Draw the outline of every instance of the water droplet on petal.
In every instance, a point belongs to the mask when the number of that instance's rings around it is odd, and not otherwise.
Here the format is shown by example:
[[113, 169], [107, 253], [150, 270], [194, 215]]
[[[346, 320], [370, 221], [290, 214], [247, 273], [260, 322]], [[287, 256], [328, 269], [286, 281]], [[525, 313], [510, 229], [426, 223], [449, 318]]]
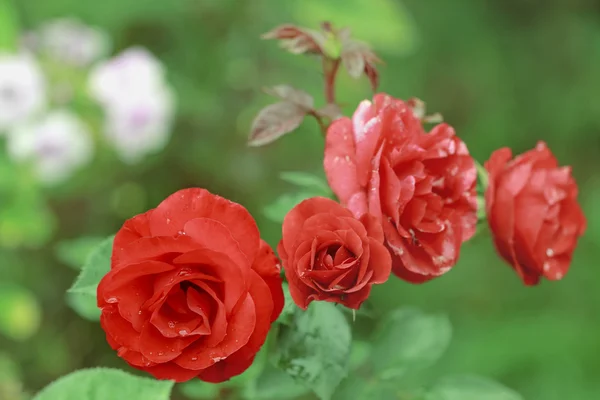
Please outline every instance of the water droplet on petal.
[[106, 302], [111, 304], [119, 302], [117, 301], [119, 300], [115, 297], [111, 297], [107, 299]]
[[168, 219], [167, 217], [166, 222], [168, 225], [171, 221], [171, 219], [169, 218]]
[[158, 356], [160, 356], [164, 355], [164, 352], [158, 352]]
[[174, 328], [175, 326], [175, 322], [173, 321], [169, 321], [168, 324], [169, 328]]
[[138, 315], [142, 315], [142, 311], [140, 311], [142, 310], [138, 311]]
[[191, 360], [194, 361], [198, 360], [198, 357], [192, 357]]
[[179, 231], [178, 234], [181, 235], [186, 235], [185, 231]]
[[188, 335], [188, 331], [184, 329], [183, 329], [179, 331], [179, 335], [183, 337], [187, 336]]
[[120, 347], [117, 352], [117, 354], [119, 357], [123, 357], [123, 355], [124, 355], [129, 351], [128, 349], [124, 347]]
[[546, 255], [549, 257], [553, 257], [554, 255], [554, 250], [552, 248], [548, 248], [546, 251]]

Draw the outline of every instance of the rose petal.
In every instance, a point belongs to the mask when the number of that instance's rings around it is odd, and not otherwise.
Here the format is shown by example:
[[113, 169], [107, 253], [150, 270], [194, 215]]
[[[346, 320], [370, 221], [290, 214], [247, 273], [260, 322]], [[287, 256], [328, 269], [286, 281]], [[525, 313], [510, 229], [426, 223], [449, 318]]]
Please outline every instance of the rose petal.
[[126, 221], [114, 237], [113, 246], [111, 261], [112, 259], [111, 268], [117, 264], [124, 248], [131, 243], [143, 237], [147, 237], [151, 236], [150, 230], [148, 225], [149, 217], [153, 210], [151, 210], [136, 216]]
[[[204, 343], [200, 342], [195, 343], [188, 347], [184, 353], [173, 361], [178, 365], [184, 368], [198, 370], [204, 369], [226, 358], [244, 346], [249, 340], [256, 326], [256, 307], [252, 298], [249, 293], [235, 314], [234, 313], [228, 323], [226, 336], [219, 344], [214, 347], [207, 347]], [[273, 311], [269, 308], [269, 314]]]
[[[351, 120], [348, 118], [340, 118], [332, 123], [328, 129], [326, 138], [324, 158], [324, 167], [328, 182], [334, 192], [343, 204], [347, 204], [351, 198], [362, 191], [358, 181], [357, 170], [355, 159], [355, 146]], [[362, 211], [366, 210], [367, 204], [355, 200], [353, 205], [358, 210]]]
[[171, 236], [178, 235], [188, 221], [197, 218], [205, 218], [217, 221], [224, 225], [239, 244], [239, 248], [246, 256], [249, 261], [254, 260], [259, 244], [260, 239], [258, 229], [253, 218], [243, 206], [211, 193], [204, 189], [194, 188], [189, 188], [177, 192], [166, 198], [150, 215], [150, 230], [153, 236]]
[[240, 266], [245, 266], [249, 268], [253, 259], [248, 259], [240, 249], [240, 245], [232, 235], [227, 227], [218, 221], [206, 218], [196, 218], [185, 223], [183, 230], [185, 233], [203, 247], [210, 249], [217, 249], [221, 252], [227, 254], [234, 262]]
[[159, 364], [143, 369], [152, 375], [157, 379], [162, 380], [173, 380], [179, 383], [188, 381], [199, 375], [199, 371], [191, 370], [183, 368], [172, 362]]

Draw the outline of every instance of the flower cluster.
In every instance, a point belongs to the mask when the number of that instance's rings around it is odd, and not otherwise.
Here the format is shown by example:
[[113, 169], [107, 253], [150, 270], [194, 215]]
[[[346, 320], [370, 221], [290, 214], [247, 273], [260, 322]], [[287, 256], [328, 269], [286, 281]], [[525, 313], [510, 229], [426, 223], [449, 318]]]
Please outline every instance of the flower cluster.
[[[93, 159], [95, 131], [101, 131], [122, 160], [128, 163], [139, 162], [145, 155], [162, 149], [168, 141], [174, 113], [174, 96], [166, 81], [163, 65], [152, 55], [142, 47], [129, 49], [112, 59], [106, 60], [110, 44], [105, 32], [72, 19], [60, 19], [43, 24], [38, 30], [24, 34], [20, 49], [14, 53], [0, 53], [0, 131], [7, 139], [8, 156], [16, 162], [28, 164], [41, 183], [49, 185], [60, 183]], [[77, 107], [92, 100], [100, 104], [103, 112], [104, 126], [95, 126], [96, 115], [87, 115], [93, 107]], [[57, 67], [67, 72], [59, 77], [49, 73]], [[90, 87], [80, 87], [87, 80]]]
[[[265, 36], [278, 39], [293, 53], [307, 53], [323, 58], [327, 105], [316, 110], [311, 95], [283, 84], [268, 91], [281, 101], [262, 109], [253, 126], [249, 144], [256, 146], [267, 144], [298, 126], [306, 115], [316, 117], [325, 135], [324, 171], [335, 198], [309, 197], [294, 205], [283, 218], [282, 235], [277, 247], [283, 272], [273, 250], [262, 240], [252, 216], [242, 206], [200, 189], [184, 189], [170, 196], [156, 208], [126, 221], [115, 237], [110, 272], [99, 282], [97, 300], [102, 312], [101, 321], [111, 347], [130, 364], [159, 378], [183, 381], [196, 377], [209, 382], [221, 382], [243, 372], [252, 362], [283, 307], [282, 271], [286, 277], [292, 302], [305, 311], [313, 301], [333, 302], [357, 310], [367, 300], [374, 284], [383, 284], [393, 275], [416, 285], [446, 274], [457, 264], [463, 244], [474, 236], [484, 213], [500, 256], [512, 266], [526, 285], [537, 284], [542, 277], [557, 281], [567, 273], [578, 239], [585, 231], [586, 220], [577, 201], [577, 186], [568, 167], [561, 167], [543, 141], [534, 149], [514, 158], [509, 148], [495, 151], [482, 168], [450, 125], [440, 122], [427, 131], [423, 125], [440, 119], [425, 115], [423, 103], [416, 99], [404, 101], [382, 93], [360, 103], [351, 118], [341, 116], [334, 98], [333, 83], [340, 61], [357, 77], [364, 73], [376, 87], [375, 54], [361, 44], [351, 58], [347, 54], [357, 47], [346, 30], [336, 30], [326, 23], [321, 33], [284, 24]], [[166, 111], [158, 93], [163, 92], [161, 67], [143, 50], [130, 50], [95, 71], [91, 87], [95, 96], [119, 122], [108, 130], [115, 141], [127, 130], [132, 136], [120, 145], [124, 156], [134, 157], [126, 143], [135, 143], [137, 131], [150, 150], [162, 137], [152, 127], [163, 126]], [[146, 97], [128, 96], [146, 91]]]

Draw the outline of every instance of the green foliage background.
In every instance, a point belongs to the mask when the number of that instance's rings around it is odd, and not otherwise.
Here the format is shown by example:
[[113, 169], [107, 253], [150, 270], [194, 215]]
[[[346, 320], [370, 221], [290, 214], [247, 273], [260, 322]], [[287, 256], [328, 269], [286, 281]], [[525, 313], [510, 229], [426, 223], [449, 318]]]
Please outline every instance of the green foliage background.
[[[393, 279], [373, 291], [375, 310], [390, 310], [401, 305], [416, 306], [428, 312], [448, 314], [455, 332], [448, 352], [428, 374], [474, 373], [494, 378], [533, 400], [583, 400], [600, 398], [600, 342], [599, 283], [600, 197], [600, 104], [597, 93], [600, 83], [600, 3], [593, 0], [199, 0], [16, 0], [18, 23], [26, 30], [55, 17], [73, 16], [110, 31], [116, 51], [132, 45], [145, 45], [165, 63], [178, 97], [178, 119], [167, 150], [133, 167], [98, 158], [64, 186], [41, 193], [29, 190], [31, 183], [17, 177], [0, 149], [0, 284], [0, 381], [0, 393], [16, 393], [20, 386], [33, 393], [65, 373], [88, 366], [125, 367], [107, 345], [98, 324], [81, 319], [68, 307], [65, 292], [77, 275], [78, 254], [68, 254], [62, 241], [91, 236], [90, 243], [114, 233], [126, 218], [154, 206], [169, 194], [183, 187], [201, 186], [245, 205], [255, 215], [265, 239], [274, 244], [280, 238], [279, 226], [265, 218], [261, 208], [294, 187], [278, 179], [280, 171], [321, 171], [323, 141], [313, 120], [305, 122], [297, 132], [265, 148], [246, 148], [245, 141], [254, 114], [271, 100], [259, 92], [262, 86], [289, 83], [320, 95], [320, 69], [313, 60], [281, 52], [274, 43], [259, 40], [259, 35], [284, 21], [315, 27], [324, 19], [352, 27], [356, 37], [369, 41], [386, 63], [381, 69], [381, 90], [399, 97], [417, 96], [427, 102], [428, 110], [441, 112], [467, 143], [474, 157], [483, 162], [496, 147], [509, 146], [517, 153], [533, 147], [538, 139], [546, 140], [562, 164], [572, 165], [580, 186], [580, 198], [588, 219], [588, 229], [576, 253], [571, 270], [564, 280], [527, 289], [495, 255], [486, 233], [464, 247], [460, 264], [445, 276], [418, 287]], [[368, 81], [340, 76], [338, 95], [349, 114], [360, 100], [370, 96]]]

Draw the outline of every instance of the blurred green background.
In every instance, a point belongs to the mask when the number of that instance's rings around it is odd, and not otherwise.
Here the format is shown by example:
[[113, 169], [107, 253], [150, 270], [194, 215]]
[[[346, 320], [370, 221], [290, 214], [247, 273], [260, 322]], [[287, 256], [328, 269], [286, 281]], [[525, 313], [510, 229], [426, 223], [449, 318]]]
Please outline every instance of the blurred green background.
[[[178, 99], [178, 113], [171, 140], [163, 152], [131, 167], [102, 154], [68, 182], [50, 190], [35, 190], [0, 151], [0, 393], [34, 392], [65, 373], [88, 366], [125, 366], [108, 347], [99, 324], [82, 319], [68, 306], [65, 292], [78, 273], [67, 261], [77, 265], [86, 246], [115, 232], [126, 218], [155, 206], [172, 191], [198, 185], [245, 205], [255, 215], [264, 238], [274, 245], [280, 237], [280, 227], [264, 218], [261, 208], [292, 188], [278, 179], [280, 171], [309, 171], [321, 174], [323, 142], [315, 122], [308, 119], [296, 132], [265, 148], [246, 148], [247, 133], [256, 111], [273, 100], [259, 91], [264, 86], [287, 83], [309, 90], [320, 99], [321, 79], [319, 64], [310, 58], [283, 53], [274, 42], [261, 41], [258, 35], [281, 23], [292, 22], [314, 28], [323, 20], [352, 27], [355, 37], [368, 41], [383, 60], [380, 90], [402, 98], [416, 96], [426, 101], [429, 112], [441, 112], [481, 162], [496, 148], [509, 145], [516, 153], [531, 149], [540, 138], [548, 143], [562, 164], [573, 165], [589, 227], [581, 241], [569, 273], [562, 282], [544, 282], [537, 287], [525, 287], [509, 267], [499, 261], [485, 232], [464, 246], [460, 264], [443, 277], [423, 285], [411, 285], [394, 278], [374, 290], [373, 303], [382, 310], [410, 304], [428, 311], [449, 313], [455, 332], [448, 354], [427, 374], [472, 373], [490, 376], [519, 391], [529, 400], [600, 399], [600, 293], [598, 289], [600, 249], [600, 118], [600, 3], [596, 0], [204, 0], [16, 0], [16, 16], [22, 29], [32, 29], [56, 17], [74, 17], [109, 32], [115, 52], [133, 45], [145, 46], [163, 62]], [[360, 100], [371, 96], [367, 79], [353, 80], [342, 73], [338, 85], [338, 98], [350, 114]], [[86, 237], [77, 249], [63, 241]]]

